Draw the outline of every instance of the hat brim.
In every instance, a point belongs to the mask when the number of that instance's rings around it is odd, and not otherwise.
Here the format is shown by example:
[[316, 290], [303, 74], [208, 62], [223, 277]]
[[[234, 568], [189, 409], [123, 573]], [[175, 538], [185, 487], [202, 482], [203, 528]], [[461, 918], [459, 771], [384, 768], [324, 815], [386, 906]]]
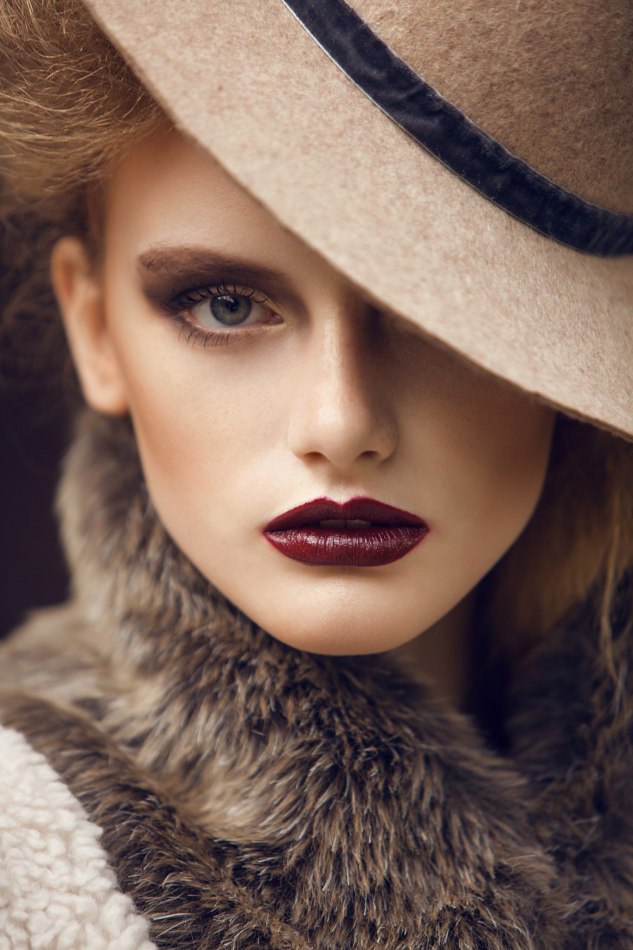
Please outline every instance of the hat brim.
[[633, 438], [633, 257], [606, 259], [581, 254], [536, 233], [472, 190], [396, 126], [339, 70], [280, 1], [254, 5], [251, 0], [218, 0], [214, 3], [142, 0], [124, 6], [117, 0], [85, 0], [93, 15], [173, 122], [213, 154], [223, 167], [279, 220], [370, 296], [476, 365], [569, 414]]

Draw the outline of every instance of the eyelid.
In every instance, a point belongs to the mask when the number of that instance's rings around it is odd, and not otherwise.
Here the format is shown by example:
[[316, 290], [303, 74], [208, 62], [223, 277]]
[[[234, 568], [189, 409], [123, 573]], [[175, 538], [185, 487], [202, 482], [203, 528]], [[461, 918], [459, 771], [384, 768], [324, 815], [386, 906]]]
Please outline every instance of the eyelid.
[[163, 254], [155, 261], [153, 257], [146, 263], [143, 254], [139, 260], [138, 269], [142, 292], [151, 304], [164, 310], [166, 302], [187, 291], [224, 284], [255, 288], [271, 302], [274, 308], [291, 312], [303, 318], [307, 311], [305, 302], [290, 282], [258, 273], [263, 269], [254, 264], [227, 262], [207, 263], [205, 256], [199, 261], [196, 255], [185, 254], [183, 262], [179, 263], [179, 254]]
[[163, 308], [173, 312], [179, 312], [196, 305], [213, 296], [231, 295], [247, 297], [261, 304], [270, 304], [272, 309], [279, 306], [274, 300], [256, 288], [246, 285], [242, 285], [232, 281], [220, 280], [215, 280], [204, 284], [200, 284], [177, 291], [161, 301]]

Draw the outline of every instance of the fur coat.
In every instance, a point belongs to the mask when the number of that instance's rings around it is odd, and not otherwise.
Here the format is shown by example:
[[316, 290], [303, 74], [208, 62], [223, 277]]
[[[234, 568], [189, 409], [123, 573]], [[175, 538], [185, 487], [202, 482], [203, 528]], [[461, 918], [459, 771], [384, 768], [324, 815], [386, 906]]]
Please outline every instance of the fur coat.
[[576, 950], [633, 948], [633, 676], [629, 585], [619, 588], [614, 649], [605, 652], [598, 620], [587, 605], [536, 649], [509, 681], [504, 748], [495, 748], [474, 720], [457, 712], [425, 686], [413, 682], [385, 656], [334, 658], [301, 653], [274, 640], [210, 587], [165, 534], [147, 497], [129, 424], [86, 415], [68, 459], [60, 495], [63, 534], [74, 580], [70, 604], [39, 613], [0, 650], [0, 724], [16, 731], [49, 766], [100, 833], [101, 844], [120, 888], [148, 924], [151, 940], [160, 948], [315, 950], [533, 948]]

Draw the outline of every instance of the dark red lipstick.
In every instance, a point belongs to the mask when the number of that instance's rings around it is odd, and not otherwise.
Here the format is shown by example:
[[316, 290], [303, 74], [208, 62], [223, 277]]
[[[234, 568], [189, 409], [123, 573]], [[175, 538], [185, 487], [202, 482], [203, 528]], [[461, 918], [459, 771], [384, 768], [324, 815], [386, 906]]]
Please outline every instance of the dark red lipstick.
[[320, 498], [295, 508], [273, 519], [263, 530], [264, 537], [279, 551], [290, 558], [312, 565], [367, 567], [384, 565], [400, 559], [422, 541], [429, 531], [428, 525], [422, 519], [408, 512], [366, 497], [354, 497], [342, 505], [326, 498]]

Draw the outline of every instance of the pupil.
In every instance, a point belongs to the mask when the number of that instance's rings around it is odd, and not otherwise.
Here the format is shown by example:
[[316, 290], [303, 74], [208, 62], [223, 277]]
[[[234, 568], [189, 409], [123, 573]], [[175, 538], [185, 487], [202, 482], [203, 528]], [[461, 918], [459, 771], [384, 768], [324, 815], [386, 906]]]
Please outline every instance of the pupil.
[[252, 308], [252, 302], [248, 297], [237, 295], [216, 295], [210, 299], [210, 308], [213, 315], [218, 321], [227, 325], [236, 325], [246, 320], [250, 313]]

